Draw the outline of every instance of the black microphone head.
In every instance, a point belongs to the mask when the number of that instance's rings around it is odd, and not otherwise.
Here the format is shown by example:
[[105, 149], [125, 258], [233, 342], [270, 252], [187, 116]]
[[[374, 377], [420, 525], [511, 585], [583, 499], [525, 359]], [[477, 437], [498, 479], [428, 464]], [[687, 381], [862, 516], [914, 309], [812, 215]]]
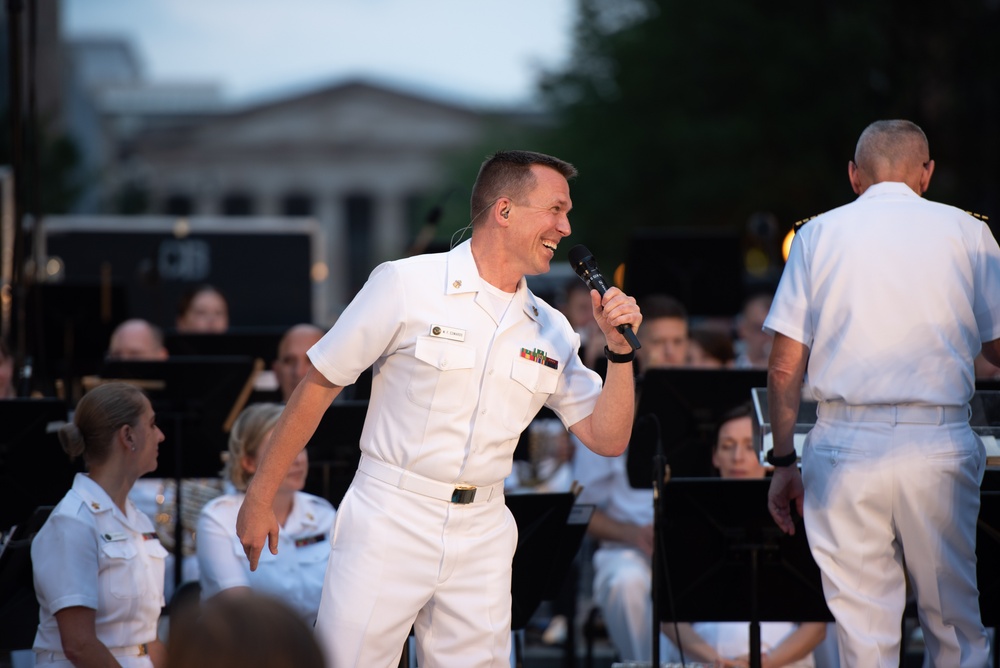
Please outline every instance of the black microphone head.
[[569, 250], [568, 257], [570, 263], [574, 270], [578, 275], [582, 275], [587, 269], [587, 265], [592, 263], [596, 264], [590, 251], [585, 245], [580, 244], [573, 247]]

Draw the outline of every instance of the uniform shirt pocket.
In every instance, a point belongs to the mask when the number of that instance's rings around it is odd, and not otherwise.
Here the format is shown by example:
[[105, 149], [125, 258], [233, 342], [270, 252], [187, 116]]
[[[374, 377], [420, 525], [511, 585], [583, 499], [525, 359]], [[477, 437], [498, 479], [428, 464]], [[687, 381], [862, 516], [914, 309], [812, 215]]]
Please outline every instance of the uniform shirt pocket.
[[102, 559], [107, 569], [107, 575], [104, 579], [108, 584], [110, 594], [119, 599], [135, 599], [145, 594], [145, 578], [143, 574], [144, 565], [138, 555], [138, 548], [134, 543], [127, 541], [112, 541], [102, 543], [101, 547]]
[[419, 336], [416, 340], [414, 355], [418, 361], [414, 365], [407, 391], [408, 398], [416, 405], [436, 412], [456, 412], [468, 398], [470, 385], [476, 360], [476, 350], [470, 345], [429, 336]]
[[513, 431], [520, 433], [534, 417], [544, 404], [546, 400], [557, 388], [560, 372], [527, 358], [517, 357], [513, 360], [510, 377], [512, 381], [509, 399], [505, 405], [504, 420], [505, 426]]

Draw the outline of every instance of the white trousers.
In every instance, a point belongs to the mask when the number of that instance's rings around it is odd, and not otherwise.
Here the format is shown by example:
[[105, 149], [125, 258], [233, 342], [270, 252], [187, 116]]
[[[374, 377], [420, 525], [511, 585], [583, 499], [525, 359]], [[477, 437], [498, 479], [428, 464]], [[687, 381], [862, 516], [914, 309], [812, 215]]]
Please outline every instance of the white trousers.
[[826, 601], [837, 622], [840, 659], [843, 666], [882, 667], [899, 666], [902, 615], [906, 601], [906, 575], [915, 595], [926, 648], [924, 665], [941, 668], [980, 667], [988, 664], [988, 643], [979, 612], [976, 566], [975, 539], [985, 461], [984, 446], [966, 423], [927, 425], [835, 421], [821, 418], [807, 438], [802, 464], [805, 493], [804, 519], [811, 551], [822, 573]]
[[437, 668], [507, 668], [510, 664], [511, 632], [511, 564], [517, 540], [517, 527], [500, 494], [488, 502], [458, 505], [402, 490], [358, 472], [338, 510], [334, 526], [331, 551], [315, 630], [326, 652], [329, 668], [396, 668], [412, 625], [415, 632], [417, 664]]
[[[612, 643], [623, 661], [652, 662], [652, 637], [653, 609], [651, 590], [651, 565], [649, 559], [637, 549], [621, 547], [598, 548], [593, 557], [594, 574], [593, 596], [602, 613]], [[660, 633], [661, 661], [672, 660], [676, 651], [667, 637]]]

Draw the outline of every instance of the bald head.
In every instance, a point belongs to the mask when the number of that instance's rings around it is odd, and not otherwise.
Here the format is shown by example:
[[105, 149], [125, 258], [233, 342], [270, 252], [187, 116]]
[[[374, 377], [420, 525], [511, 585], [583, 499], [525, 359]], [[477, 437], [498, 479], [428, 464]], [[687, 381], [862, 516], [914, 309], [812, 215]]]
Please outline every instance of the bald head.
[[131, 319], [123, 322], [113, 332], [110, 340], [108, 354], [109, 359], [128, 360], [146, 360], [151, 361], [164, 360], [168, 358], [168, 353], [163, 344], [163, 335], [159, 328], [142, 319]]
[[884, 182], [901, 182], [907, 185], [918, 194], [922, 195], [928, 187], [934, 164], [930, 158], [927, 138], [919, 126], [907, 120], [887, 120], [873, 122], [862, 133], [857, 144], [854, 161], [849, 164], [849, 176], [855, 192], [860, 194], [873, 184]]
[[278, 356], [273, 365], [273, 369], [279, 385], [284, 401], [288, 400], [295, 388], [305, 376], [312, 364], [307, 355], [308, 350], [323, 337], [325, 331], [311, 324], [300, 324], [292, 327], [283, 335], [278, 347]]

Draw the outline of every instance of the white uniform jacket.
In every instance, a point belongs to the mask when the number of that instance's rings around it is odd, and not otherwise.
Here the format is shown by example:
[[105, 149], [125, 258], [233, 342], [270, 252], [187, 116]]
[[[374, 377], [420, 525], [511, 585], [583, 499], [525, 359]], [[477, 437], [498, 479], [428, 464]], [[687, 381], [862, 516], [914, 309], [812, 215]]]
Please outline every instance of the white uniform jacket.
[[31, 545], [34, 584], [40, 607], [40, 622], [34, 643], [35, 651], [62, 652], [62, 646], [55, 613], [65, 608], [79, 606], [96, 610], [96, 636], [107, 648], [126, 647], [155, 641], [159, 616], [164, 603], [164, 562], [167, 552], [158, 539], [151, 521], [128, 499], [124, 515], [101, 487], [86, 474], [77, 474], [71, 489], [54, 509]]
[[326, 567], [330, 551], [330, 535], [336, 512], [331, 504], [323, 498], [297, 491], [294, 498], [292, 510], [280, 532], [278, 554], [272, 554], [269, 549], [262, 550], [257, 570], [251, 572], [242, 546], [236, 533], [236, 519], [245, 496], [241, 493], [228, 494], [210, 501], [202, 510], [197, 527], [197, 551], [203, 600], [213, 596], [226, 589], [243, 586], [279, 598], [292, 607], [310, 626], [314, 622], [318, 611]]
[[447, 253], [423, 255], [380, 265], [325, 337], [308, 352], [313, 364], [331, 383], [349, 386], [367, 367], [374, 364], [372, 392], [360, 446], [364, 454], [434, 480], [484, 486], [500, 482], [511, 473], [512, 454], [518, 438], [543, 405], [550, 407], [568, 428], [591, 414], [602, 386], [599, 376], [584, 366], [578, 356], [580, 339], [561, 313], [533, 295], [522, 278], [501, 322], [494, 320], [468, 241]]

